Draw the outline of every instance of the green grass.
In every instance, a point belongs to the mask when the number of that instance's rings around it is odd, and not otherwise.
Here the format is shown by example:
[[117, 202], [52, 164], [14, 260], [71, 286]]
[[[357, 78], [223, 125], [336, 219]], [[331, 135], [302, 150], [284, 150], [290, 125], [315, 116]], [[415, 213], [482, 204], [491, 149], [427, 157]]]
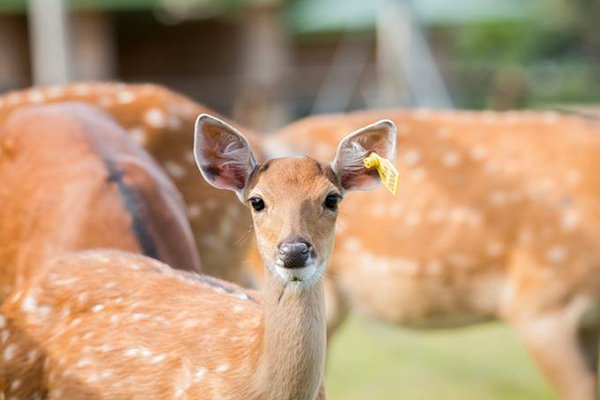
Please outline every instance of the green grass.
[[326, 376], [327, 396], [329, 400], [362, 400], [366, 399], [389, 400], [429, 400], [434, 399], [459, 400], [558, 400], [513, 332], [506, 326], [499, 324], [488, 324], [462, 329], [422, 332], [416, 332], [361, 319], [351, 319], [340, 331], [331, 343]]

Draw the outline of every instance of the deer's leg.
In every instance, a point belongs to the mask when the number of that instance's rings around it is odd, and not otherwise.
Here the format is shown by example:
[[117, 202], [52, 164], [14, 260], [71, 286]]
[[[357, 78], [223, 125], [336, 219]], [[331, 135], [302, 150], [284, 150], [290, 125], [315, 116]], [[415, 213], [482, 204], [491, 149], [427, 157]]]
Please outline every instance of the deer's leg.
[[557, 391], [563, 400], [597, 400], [597, 363], [599, 331], [597, 327], [583, 329], [579, 327], [582, 312], [579, 307], [571, 305], [563, 309], [536, 315], [528, 315], [511, 321], [526, 346], [546, 376]]

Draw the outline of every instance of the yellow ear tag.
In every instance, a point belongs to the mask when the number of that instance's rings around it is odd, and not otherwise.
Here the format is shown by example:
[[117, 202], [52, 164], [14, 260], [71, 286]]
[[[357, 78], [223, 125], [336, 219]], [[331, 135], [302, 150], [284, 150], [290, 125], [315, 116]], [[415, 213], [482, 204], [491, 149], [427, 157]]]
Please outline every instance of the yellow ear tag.
[[384, 186], [391, 192], [393, 196], [397, 195], [398, 182], [399, 178], [399, 173], [392, 162], [387, 159], [380, 156], [373, 151], [370, 155], [363, 160], [364, 165], [368, 169], [376, 168], [379, 175]]

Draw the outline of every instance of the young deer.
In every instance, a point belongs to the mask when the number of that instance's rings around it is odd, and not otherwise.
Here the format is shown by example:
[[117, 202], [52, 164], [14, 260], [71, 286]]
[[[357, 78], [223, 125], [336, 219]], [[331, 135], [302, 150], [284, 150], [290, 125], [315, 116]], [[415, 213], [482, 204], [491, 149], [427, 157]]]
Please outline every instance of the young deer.
[[[160, 86], [151, 84], [137, 84], [82, 82], [67, 85], [36, 87], [27, 90], [11, 92], [0, 97], [0, 124], [16, 110], [29, 106], [69, 101], [84, 102], [101, 108], [113, 118], [126, 130], [129, 136], [154, 157], [169, 175], [183, 196], [187, 207], [187, 213], [198, 250], [202, 256], [204, 273], [235, 282], [244, 282], [242, 262], [246, 250], [251, 220], [237, 199], [232, 194], [214, 189], [198, 176], [192, 151], [194, 123], [197, 115], [214, 112], [186, 97]], [[253, 145], [254, 136], [245, 132]], [[260, 146], [253, 146], [259, 151]]]
[[311, 117], [288, 126], [265, 140], [265, 149], [310, 154], [319, 160], [330, 150], [342, 133], [384, 116], [396, 123], [402, 143], [398, 165], [401, 175], [398, 198], [394, 198], [384, 191], [348, 198], [340, 211], [337, 249], [332, 256], [329, 270], [334, 279], [326, 280], [328, 323], [331, 331], [344, 319], [347, 308], [354, 306], [381, 320], [400, 325], [419, 328], [453, 327], [499, 318], [509, 323], [517, 332], [553, 385], [565, 400], [591, 400], [597, 398], [596, 382], [600, 325], [600, 202], [600, 126], [580, 118], [549, 112], [440, 112], [406, 111], [378, 111]]
[[378, 174], [364, 168], [362, 160], [372, 151], [393, 160], [395, 156], [395, 127], [390, 121], [383, 121], [366, 127], [342, 139], [332, 164], [322, 164], [310, 158], [281, 158], [258, 164], [246, 139], [232, 127], [208, 115], [200, 115], [196, 127], [195, 157], [204, 178], [215, 187], [233, 190], [251, 209], [259, 249], [263, 258], [265, 281], [263, 295], [249, 294], [236, 286], [211, 278], [177, 271], [148, 258], [116, 252], [94, 252], [60, 257], [48, 263], [37, 281], [29, 282], [15, 293], [3, 306], [4, 317], [0, 321], [0, 385], [6, 398], [95, 399], [178, 399], [311, 400], [324, 398], [323, 381], [325, 346], [325, 321], [322, 279], [333, 245], [338, 203], [347, 191], [372, 189], [379, 184]]
[[181, 197], [173, 185], [147, 153], [140, 149], [110, 117], [96, 108], [88, 105], [71, 103], [30, 107], [15, 112], [0, 127], [0, 305], [15, 285], [32, 277], [36, 268], [45, 260], [62, 252], [99, 248], [109, 248], [142, 253], [165, 261], [175, 268], [199, 271], [199, 261]]

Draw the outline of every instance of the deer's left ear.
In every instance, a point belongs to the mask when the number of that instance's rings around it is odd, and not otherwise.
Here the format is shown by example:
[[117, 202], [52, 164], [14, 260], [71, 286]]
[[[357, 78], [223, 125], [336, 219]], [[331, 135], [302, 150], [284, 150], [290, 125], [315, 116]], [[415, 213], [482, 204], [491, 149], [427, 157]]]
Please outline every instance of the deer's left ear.
[[338, 175], [341, 185], [344, 190], [369, 190], [378, 187], [381, 183], [379, 175], [376, 169], [367, 169], [362, 161], [374, 151], [380, 156], [386, 158], [394, 164], [396, 157], [396, 128], [394, 123], [389, 120], [382, 120], [356, 131], [345, 137], [339, 144], [335, 158], [331, 165], [334, 172]]
[[234, 191], [241, 199], [244, 189], [248, 185], [250, 176], [257, 164], [247, 139], [238, 131], [228, 124], [207, 114], [202, 114], [197, 118], [195, 129], [194, 156], [197, 164], [205, 180], [213, 186]]

